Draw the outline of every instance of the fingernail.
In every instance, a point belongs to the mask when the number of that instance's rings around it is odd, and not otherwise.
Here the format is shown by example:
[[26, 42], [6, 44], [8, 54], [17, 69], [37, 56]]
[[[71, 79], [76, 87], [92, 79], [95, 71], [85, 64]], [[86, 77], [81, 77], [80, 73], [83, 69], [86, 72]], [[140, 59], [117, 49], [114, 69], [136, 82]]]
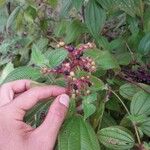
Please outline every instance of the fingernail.
[[60, 94], [59, 101], [60, 103], [68, 108], [69, 106], [69, 104], [70, 100], [68, 95], [64, 94], [62, 94], [61, 96]]

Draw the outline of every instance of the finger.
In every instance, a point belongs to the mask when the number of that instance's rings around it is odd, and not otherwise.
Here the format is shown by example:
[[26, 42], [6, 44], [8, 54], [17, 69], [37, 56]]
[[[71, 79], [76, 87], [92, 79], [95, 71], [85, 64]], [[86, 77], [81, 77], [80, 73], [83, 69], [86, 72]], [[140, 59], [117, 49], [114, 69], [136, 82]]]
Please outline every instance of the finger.
[[29, 89], [31, 81], [32, 80], [18, 80], [16, 81], [10, 82], [5, 84], [1, 86], [0, 91], [0, 98], [1, 96], [0, 106], [4, 105], [8, 103], [14, 98], [14, 94], [20, 93], [25, 91]]
[[67, 113], [67, 112], [69, 105], [69, 96], [65, 94], [61, 94], [63, 95], [58, 96], [54, 102], [53, 102], [45, 119], [41, 126], [36, 129], [33, 133], [34, 135], [42, 138], [43, 136], [46, 141], [47, 139], [47, 144], [50, 141], [51, 144], [54, 145], [57, 137], [57, 135], [64, 120]]
[[11, 104], [18, 108], [23, 110], [26, 111], [30, 109], [38, 102], [44, 99], [46, 99], [52, 96], [57, 96], [66, 92], [65, 88], [60, 87], [56, 86], [45, 86], [41, 87], [36, 87], [32, 88], [20, 95], [16, 98], [14, 100]]

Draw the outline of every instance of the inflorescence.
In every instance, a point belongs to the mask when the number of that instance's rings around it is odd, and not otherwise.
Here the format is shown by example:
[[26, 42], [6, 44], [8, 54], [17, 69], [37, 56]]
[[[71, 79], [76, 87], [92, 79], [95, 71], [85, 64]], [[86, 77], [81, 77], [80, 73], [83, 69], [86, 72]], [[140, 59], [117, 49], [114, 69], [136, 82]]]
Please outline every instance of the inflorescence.
[[[50, 74], [63, 75], [67, 84], [67, 93], [73, 97], [71, 98], [75, 98], [77, 96], [90, 94], [90, 90], [87, 89], [92, 85], [89, 74], [95, 72], [96, 70], [96, 66], [95, 62], [91, 58], [84, 56], [84, 54], [85, 50], [94, 48], [96, 46], [92, 43], [89, 43], [80, 45], [79, 47], [75, 47], [71, 45], [65, 45], [65, 43], [64, 42], [60, 42], [57, 46], [58, 47], [64, 47], [64, 49], [68, 51], [68, 58], [63, 61], [60, 65], [53, 69], [47, 68], [46, 67], [42, 68], [41, 72], [44, 74]], [[76, 73], [79, 69], [85, 72], [87, 72], [88, 75], [79, 77], [77, 77]]]

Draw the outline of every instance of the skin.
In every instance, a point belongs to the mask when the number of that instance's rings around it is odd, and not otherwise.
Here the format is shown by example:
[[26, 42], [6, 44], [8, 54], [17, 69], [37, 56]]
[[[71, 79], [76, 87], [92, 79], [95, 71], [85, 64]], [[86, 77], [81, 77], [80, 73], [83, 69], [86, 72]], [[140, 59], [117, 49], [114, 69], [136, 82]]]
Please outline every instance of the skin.
[[[0, 150], [53, 150], [59, 130], [65, 118], [68, 109], [69, 103], [69, 97], [65, 93], [65, 89], [61, 87], [55, 86], [49, 86], [39, 87], [29, 88], [32, 81], [28, 80], [19, 80], [14, 82], [6, 83], [0, 87]], [[50, 97], [56, 97], [49, 109], [48, 113], [43, 123], [37, 128], [33, 128], [22, 121], [25, 115], [27, 110], [31, 109], [37, 102], [42, 101]]]

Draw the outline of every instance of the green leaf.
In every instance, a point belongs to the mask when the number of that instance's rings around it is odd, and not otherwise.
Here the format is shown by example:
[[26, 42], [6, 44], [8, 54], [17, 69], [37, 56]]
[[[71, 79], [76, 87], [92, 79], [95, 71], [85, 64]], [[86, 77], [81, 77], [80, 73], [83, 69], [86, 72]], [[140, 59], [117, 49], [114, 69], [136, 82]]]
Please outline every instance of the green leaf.
[[44, 56], [46, 55], [42, 54], [43, 53], [39, 50], [41, 49], [38, 49], [37, 45], [33, 44], [32, 49], [31, 58], [31, 62], [35, 64], [36, 64], [36, 65], [41, 67], [46, 65], [47, 63], [48, 65], [48, 59]]
[[5, 8], [5, 7], [1, 8], [0, 9], [0, 32], [3, 32], [5, 28], [5, 26], [7, 22], [8, 14], [6, 9]]
[[142, 39], [140, 42], [138, 49], [138, 52], [143, 53], [141, 54], [148, 55], [146, 54], [150, 53], [150, 33], [147, 33]]
[[110, 12], [113, 12], [115, 10], [116, 6], [114, 2], [112, 1], [114, 0], [97, 0], [98, 3], [105, 9]]
[[150, 115], [150, 94], [143, 92], [145, 91], [141, 91], [137, 93], [133, 96], [130, 107], [130, 110], [132, 115], [143, 115], [141, 114], [146, 115]]
[[140, 128], [144, 134], [150, 137], [150, 118], [147, 118], [145, 122], [143, 122], [140, 126]]
[[127, 84], [129, 83], [122, 85], [119, 89], [119, 91], [120, 95], [129, 100], [132, 100], [132, 98], [136, 92], [137, 93], [140, 89], [138, 87], [132, 84]]
[[28, 124], [32, 125], [33, 126], [37, 126], [36, 123], [36, 116], [35, 118], [36, 115], [44, 110], [48, 109], [51, 103], [51, 101], [46, 101], [48, 102], [43, 102], [39, 103], [36, 105], [30, 110], [29, 110], [25, 116], [24, 121]]
[[135, 17], [136, 11], [136, 6], [134, 0], [113, 0], [120, 10], [121, 10], [133, 17]]
[[61, 36], [65, 35], [66, 29], [67, 25], [68, 27], [69, 21], [63, 20], [57, 24], [55, 28], [54, 32], [57, 37], [61, 37]]
[[103, 81], [98, 78], [94, 76], [91, 76], [91, 79], [90, 79], [93, 85], [89, 88], [90, 90], [95, 91], [103, 90], [104, 86], [104, 85]]
[[147, 118], [146, 115], [129, 115], [127, 118], [129, 119], [133, 122], [137, 124], [144, 122]]
[[57, 6], [58, 2], [58, 0], [48, 0], [48, 3], [54, 8]]
[[90, 0], [92, 1], [89, 1], [85, 9], [85, 21], [90, 32], [95, 38], [95, 36], [97, 37], [101, 31], [105, 23], [106, 19], [106, 12], [97, 4], [95, 0]]
[[5, 83], [16, 80], [25, 79], [37, 80], [38, 79], [41, 77], [40, 71], [31, 67], [20, 67], [15, 69], [11, 72], [10, 72], [4, 80], [3, 83]]
[[50, 67], [54, 68], [60, 65], [66, 58], [68, 54], [68, 53], [65, 49], [61, 48], [59, 49], [54, 50], [50, 52], [49, 53], [49, 63]]
[[73, 7], [74, 5], [76, 9], [79, 10], [80, 10], [84, 2], [84, 0], [72, 0], [73, 4]]
[[37, 12], [35, 8], [31, 6], [28, 6], [26, 10], [24, 12], [24, 18], [25, 16], [26, 21], [30, 23], [30, 22], [33, 23], [37, 15]]
[[98, 61], [97, 62], [100, 67], [105, 70], [117, 68], [119, 68], [119, 66], [116, 60], [113, 56], [114, 55], [110, 55], [112, 54], [107, 51], [99, 51], [98, 57]]
[[0, 78], [0, 85], [6, 77], [10, 72], [14, 70], [14, 67], [12, 63], [11, 62], [7, 64], [3, 70]]
[[84, 120], [85, 120], [93, 114], [94, 114], [95, 110], [96, 112], [96, 108], [93, 104], [89, 104], [85, 102], [83, 102], [84, 118]]
[[134, 140], [131, 135], [126, 132], [125, 131], [120, 129], [121, 128], [113, 127], [109, 127], [101, 129], [98, 133], [98, 137], [101, 143], [108, 148], [113, 149], [120, 150], [131, 149], [134, 145], [135, 144]]
[[79, 40], [80, 35], [85, 32], [85, 28], [84, 23], [83, 25], [80, 21], [76, 20], [73, 20], [73, 21], [69, 23], [66, 27], [66, 33], [65, 42], [68, 43], [68, 44], [73, 42], [77, 40], [78, 38]]
[[91, 103], [97, 100], [97, 94], [95, 93], [93, 94], [92, 94], [88, 96], [83, 97], [84, 101], [83, 99], [83, 104], [84, 118], [85, 120], [93, 114], [96, 110], [96, 107]]
[[104, 112], [101, 125], [101, 128], [104, 128], [117, 125], [116, 121], [115, 121], [113, 117], [112, 119], [112, 116], [106, 112]]
[[58, 139], [58, 150], [100, 150], [99, 144], [95, 133], [91, 126], [85, 121], [83, 119], [81, 116], [74, 116], [66, 121], [61, 131], [60, 132]]
[[68, 14], [72, 7], [72, 0], [62, 0], [62, 5], [60, 13], [61, 17], [64, 17]]
[[8, 29], [11, 25], [12, 27], [12, 25], [19, 13], [21, 9], [21, 6], [17, 6], [12, 12], [9, 17], [7, 21], [6, 28], [8, 32]]
[[0, 0], [0, 6], [3, 6], [5, 4], [6, 0]]

